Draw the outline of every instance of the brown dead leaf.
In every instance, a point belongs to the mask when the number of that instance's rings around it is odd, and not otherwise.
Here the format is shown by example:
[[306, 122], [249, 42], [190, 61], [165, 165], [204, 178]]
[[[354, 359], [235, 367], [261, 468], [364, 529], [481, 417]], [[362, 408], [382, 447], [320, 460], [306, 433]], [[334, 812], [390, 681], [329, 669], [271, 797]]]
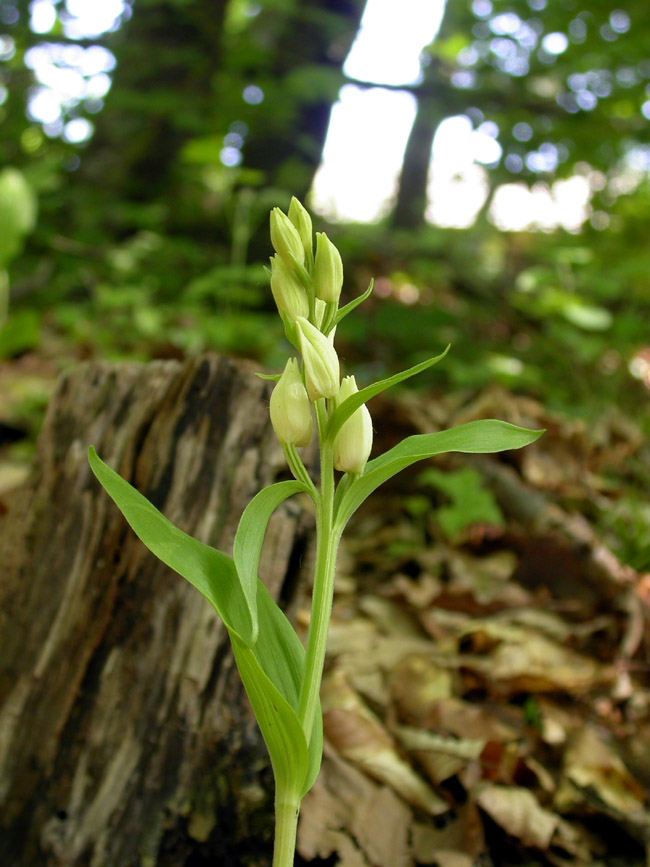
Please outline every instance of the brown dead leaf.
[[453, 697], [438, 702], [432, 710], [429, 720], [429, 726], [437, 731], [454, 735], [459, 738], [472, 740], [499, 741], [505, 742], [516, 739], [520, 734], [518, 730], [500, 719], [487, 709]]
[[400, 754], [393, 739], [381, 723], [349, 685], [342, 670], [336, 670], [324, 680], [321, 696], [323, 707], [325, 736], [342, 757], [352, 762], [375, 779], [389, 785], [409, 803], [434, 815], [446, 812], [450, 807], [415, 771]]
[[482, 852], [485, 846], [483, 827], [480, 815], [475, 805], [470, 802], [458, 810], [458, 818], [442, 829], [419, 823], [413, 823], [411, 836], [413, 856], [418, 864], [436, 864], [440, 867], [472, 867], [476, 859]]
[[396, 735], [403, 746], [418, 762], [427, 772], [430, 779], [436, 784], [443, 782], [456, 774], [470, 762], [478, 760], [482, 753], [485, 746], [485, 741], [454, 738], [400, 725], [396, 730]]
[[[563, 691], [580, 694], [586, 692], [597, 684], [611, 680], [612, 674], [601, 666], [592, 658], [564, 647], [559, 643], [548, 638], [537, 630], [518, 625], [516, 612], [502, 612], [497, 615], [476, 619], [454, 612], [431, 608], [421, 613], [421, 619], [429, 632], [437, 637], [439, 649], [449, 654], [449, 663], [475, 675], [496, 695], [509, 695], [525, 692], [548, 692]], [[483, 632], [480, 653], [463, 654], [464, 647], [471, 646], [471, 635]], [[449, 643], [455, 635], [455, 653], [451, 649]], [[490, 652], [485, 652], [490, 642], [494, 644]]]
[[409, 611], [392, 600], [374, 595], [367, 595], [360, 598], [358, 604], [359, 610], [373, 621], [381, 632], [395, 636], [402, 636], [416, 640], [422, 638], [422, 629], [417, 620]]
[[643, 789], [630, 773], [622, 761], [600, 736], [593, 727], [588, 725], [573, 733], [564, 755], [563, 778], [555, 799], [556, 806], [562, 813], [584, 804], [593, 809], [605, 808], [618, 814], [633, 815], [643, 815], [646, 799]]
[[451, 672], [439, 666], [427, 654], [409, 654], [395, 665], [389, 675], [389, 686], [391, 697], [396, 706], [399, 720], [412, 725], [427, 725], [432, 709], [441, 699], [451, 697], [453, 690], [453, 676]]
[[439, 850], [435, 857], [434, 864], [438, 867], [474, 867], [474, 858], [452, 850]]
[[524, 845], [546, 850], [549, 846], [560, 821], [558, 816], [542, 807], [529, 789], [492, 784], [488, 784], [482, 787], [477, 799], [478, 805], [501, 827], [511, 836], [517, 838]]
[[302, 806], [298, 837], [298, 851], [305, 859], [326, 858], [336, 851], [340, 867], [413, 867], [408, 838], [408, 830], [412, 821], [411, 811], [392, 790], [373, 781], [338, 755], [326, 744], [323, 769], [315, 785], [305, 798]]

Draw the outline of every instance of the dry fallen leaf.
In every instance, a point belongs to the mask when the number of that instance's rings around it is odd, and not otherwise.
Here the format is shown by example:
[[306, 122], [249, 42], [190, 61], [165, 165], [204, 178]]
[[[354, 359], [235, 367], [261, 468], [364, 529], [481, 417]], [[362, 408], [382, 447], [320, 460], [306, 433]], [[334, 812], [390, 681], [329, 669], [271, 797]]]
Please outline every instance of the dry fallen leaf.
[[622, 761], [598, 734], [592, 726], [586, 726], [572, 734], [564, 756], [564, 765], [562, 782], [555, 799], [555, 805], [558, 810], [565, 812], [584, 803], [593, 809], [604, 808], [621, 814], [643, 816], [646, 800], [644, 790], [629, 772]]
[[456, 774], [470, 762], [478, 760], [485, 746], [485, 741], [462, 739], [440, 735], [419, 729], [401, 726], [396, 729], [395, 734], [403, 746], [426, 771], [430, 779], [436, 784], [443, 782]]
[[557, 815], [543, 808], [532, 793], [524, 788], [490, 784], [482, 786], [477, 798], [478, 805], [501, 827], [510, 835], [520, 840], [522, 844], [544, 850], [548, 848], [560, 821]]
[[353, 867], [414, 867], [407, 833], [412, 823], [412, 813], [403, 801], [389, 788], [373, 781], [338, 755], [330, 746], [326, 745], [324, 765], [318, 780], [303, 802], [298, 835], [298, 851], [305, 859], [326, 858], [337, 851], [340, 866]]
[[323, 681], [322, 697], [325, 736], [342, 757], [352, 762], [374, 778], [389, 785], [409, 803], [434, 815], [446, 812], [450, 806], [415, 771], [400, 754], [393, 739], [378, 719], [348, 684], [342, 671], [337, 669]]
[[466, 864], [474, 865], [476, 858], [483, 852], [485, 844], [483, 826], [479, 812], [473, 803], [469, 802], [458, 810], [456, 819], [441, 829], [417, 822], [412, 825], [411, 842], [413, 855], [417, 864], [437, 864], [441, 867], [450, 867], [456, 863], [459, 867]]

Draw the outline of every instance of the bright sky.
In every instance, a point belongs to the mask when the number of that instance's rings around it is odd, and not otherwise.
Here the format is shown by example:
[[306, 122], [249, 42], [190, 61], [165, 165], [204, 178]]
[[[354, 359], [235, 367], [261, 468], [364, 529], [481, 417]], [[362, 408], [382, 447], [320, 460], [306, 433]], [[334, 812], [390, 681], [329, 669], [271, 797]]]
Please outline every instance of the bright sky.
[[[368, 0], [361, 27], [344, 68], [350, 78], [379, 85], [375, 87], [344, 86], [334, 106], [322, 164], [316, 176], [312, 206], [330, 219], [372, 221], [384, 215], [392, 204], [407, 139], [416, 113], [416, 101], [409, 91], [380, 87], [416, 84], [421, 76], [420, 53], [435, 39], [444, 10], [445, 0]], [[86, 110], [100, 111], [110, 86], [115, 60], [110, 52], [100, 46], [47, 43], [28, 50], [25, 63], [34, 70], [39, 85], [32, 92], [28, 107], [29, 116], [41, 123], [46, 134], [80, 144], [92, 136], [93, 123], [84, 117], [63, 121], [61, 113], [83, 100]], [[428, 192], [427, 219], [442, 226], [470, 226], [487, 195], [485, 166], [501, 157], [497, 127], [489, 121], [474, 126], [468, 117], [451, 117], [441, 124], [434, 142]], [[512, 183], [497, 190], [491, 214], [502, 229], [563, 226], [576, 230], [584, 219], [589, 190], [586, 179], [575, 178], [546, 189], [541, 185], [531, 193], [523, 184]], [[91, 38], [118, 27], [125, 8], [124, 0], [65, 0], [64, 31], [68, 39]], [[36, 34], [49, 34], [57, 19], [55, 0], [31, 0], [31, 27]], [[553, 159], [553, 154], [538, 154], [539, 159]]]

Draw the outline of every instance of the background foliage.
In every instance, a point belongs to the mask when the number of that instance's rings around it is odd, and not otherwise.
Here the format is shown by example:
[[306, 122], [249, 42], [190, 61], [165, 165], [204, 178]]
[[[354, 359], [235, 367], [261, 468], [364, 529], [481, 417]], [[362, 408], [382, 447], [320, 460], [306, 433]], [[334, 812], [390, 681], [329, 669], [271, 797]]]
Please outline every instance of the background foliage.
[[[15, 382], [12, 371], [36, 368], [50, 377], [65, 365], [90, 357], [146, 359], [180, 357], [211, 349], [255, 358], [273, 367], [284, 357], [283, 340], [262, 266], [270, 252], [266, 219], [271, 205], [286, 206], [292, 193], [307, 198], [322, 155], [332, 105], [347, 77], [342, 69], [365, 9], [362, 0], [265, 0], [255, 6], [245, 0], [146, 0], [114, 6], [99, 34], [83, 32], [75, 2], [3, 0], [0, 6], [0, 222], [3, 228], [0, 255], [0, 357], [7, 386], [0, 408], [5, 440], [35, 432], [48, 395], [37, 376]], [[650, 300], [646, 227], [650, 214], [650, 54], [644, 2], [597, 1], [583, 8], [573, 0], [457, 0], [446, 5], [439, 35], [423, 54], [421, 80], [410, 89], [418, 105], [391, 211], [372, 225], [323, 225], [339, 246], [347, 266], [345, 294], [354, 298], [374, 276], [377, 290], [363, 309], [340, 326], [342, 354], [367, 380], [417, 362], [450, 341], [454, 347], [446, 361], [423, 376], [420, 384], [463, 395], [497, 384], [534, 396], [567, 415], [595, 419], [621, 409], [647, 430], [650, 357], [647, 328]], [[432, 141], [443, 120], [461, 115], [500, 143], [501, 157], [481, 167], [487, 198], [470, 229], [441, 228], [425, 221]], [[592, 194], [582, 230], [500, 231], [490, 210], [496, 191], [514, 181], [539, 189], [576, 174], [587, 180]]]

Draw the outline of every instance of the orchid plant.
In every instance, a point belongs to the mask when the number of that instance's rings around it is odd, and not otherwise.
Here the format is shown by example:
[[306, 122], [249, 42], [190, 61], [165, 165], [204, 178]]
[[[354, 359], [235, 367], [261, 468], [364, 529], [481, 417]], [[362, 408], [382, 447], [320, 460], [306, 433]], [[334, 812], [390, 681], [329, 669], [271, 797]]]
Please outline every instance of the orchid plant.
[[[366, 403], [376, 395], [441, 361], [449, 349], [411, 368], [358, 390], [354, 375], [342, 378], [334, 341], [337, 325], [371, 294], [372, 288], [342, 307], [338, 306], [344, 278], [340, 252], [325, 234], [317, 233], [314, 253], [311, 217], [294, 197], [286, 214], [276, 207], [270, 214], [271, 241], [275, 250], [270, 269], [271, 289], [289, 341], [295, 351], [281, 374], [263, 376], [276, 382], [270, 401], [270, 418], [294, 480], [277, 482], [258, 493], [243, 512], [234, 541], [232, 557], [198, 541], [177, 528], [90, 449], [89, 458], [92, 470], [144, 544], [161, 560], [195, 586], [215, 608], [228, 630], [237, 665], [271, 758], [275, 780], [275, 839], [273, 867], [290, 867], [294, 862], [300, 803], [317, 778], [322, 761], [323, 731], [319, 696], [332, 606], [338, 546], [343, 532], [353, 514], [375, 489], [409, 465], [447, 452], [486, 453], [519, 448], [536, 440], [542, 433], [492, 419], [475, 421], [435, 433], [412, 436], [370, 461], [373, 439], [372, 422]], [[313, 500], [316, 516], [316, 549], [311, 616], [306, 649], [291, 624], [256, 574], [267, 526], [273, 512], [284, 500], [301, 492]], [[298, 450], [310, 445], [315, 434], [318, 439], [321, 472], [313, 479]]]

